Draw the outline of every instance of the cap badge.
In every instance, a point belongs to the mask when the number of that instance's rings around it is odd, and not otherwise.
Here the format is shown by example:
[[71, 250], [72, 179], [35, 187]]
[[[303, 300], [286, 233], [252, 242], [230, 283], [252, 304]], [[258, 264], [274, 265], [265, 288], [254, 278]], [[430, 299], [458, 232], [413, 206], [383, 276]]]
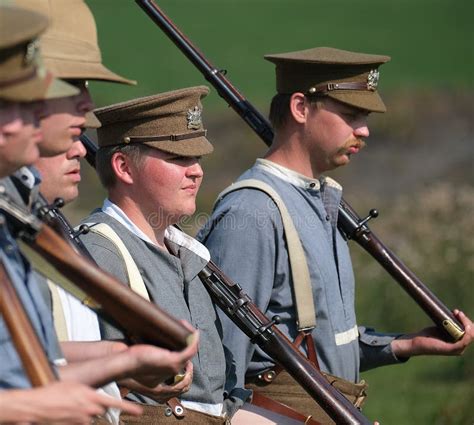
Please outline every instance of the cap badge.
[[379, 77], [379, 71], [377, 70], [371, 70], [368, 75], [367, 80], [367, 88], [368, 90], [375, 91], [378, 85]]
[[187, 128], [189, 129], [196, 130], [200, 129], [202, 124], [201, 115], [201, 110], [197, 105], [193, 108], [188, 110], [187, 113]]
[[39, 44], [38, 40], [33, 40], [33, 41], [29, 43], [26, 47], [24, 58], [24, 62], [25, 66], [28, 66], [32, 64], [37, 62], [37, 59], [39, 51]]

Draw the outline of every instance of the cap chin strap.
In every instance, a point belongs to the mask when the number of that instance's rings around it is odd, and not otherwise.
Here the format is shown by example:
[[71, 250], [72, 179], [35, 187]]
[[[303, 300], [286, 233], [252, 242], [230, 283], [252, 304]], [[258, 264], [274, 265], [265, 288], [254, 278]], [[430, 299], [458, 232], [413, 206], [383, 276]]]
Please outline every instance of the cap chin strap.
[[312, 87], [308, 91], [308, 95], [317, 95], [326, 94], [329, 92], [339, 90], [349, 90], [370, 91], [372, 92], [376, 90], [370, 87], [368, 83], [364, 82], [342, 82], [340, 83], [328, 83], [322, 84]]
[[179, 134], [174, 134], [159, 136], [128, 136], [123, 138], [124, 144], [135, 143], [153, 142], [160, 141], [177, 141], [184, 140], [201, 137], [206, 137], [207, 130], [200, 131], [191, 133]]

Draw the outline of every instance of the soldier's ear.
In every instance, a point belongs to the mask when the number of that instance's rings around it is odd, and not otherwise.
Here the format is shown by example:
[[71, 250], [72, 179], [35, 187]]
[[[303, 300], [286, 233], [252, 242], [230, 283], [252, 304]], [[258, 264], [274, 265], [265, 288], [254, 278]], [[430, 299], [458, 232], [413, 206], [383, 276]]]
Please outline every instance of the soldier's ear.
[[289, 105], [290, 113], [293, 118], [297, 123], [302, 124], [306, 122], [307, 116], [307, 104], [306, 99], [303, 93], [297, 92], [291, 95]]
[[134, 168], [131, 159], [127, 155], [122, 152], [117, 152], [112, 155], [111, 160], [111, 167], [116, 177], [117, 181], [121, 182], [125, 184], [129, 185], [133, 184], [134, 180], [133, 178], [134, 174]]

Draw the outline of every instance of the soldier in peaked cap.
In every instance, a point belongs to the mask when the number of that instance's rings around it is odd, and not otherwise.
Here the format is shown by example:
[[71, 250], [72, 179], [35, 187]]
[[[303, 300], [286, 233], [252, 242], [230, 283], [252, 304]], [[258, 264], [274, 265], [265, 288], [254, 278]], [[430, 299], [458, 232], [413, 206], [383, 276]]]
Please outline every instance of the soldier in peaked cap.
[[[324, 47], [306, 50], [265, 56], [276, 68], [276, 94], [271, 103], [270, 116], [275, 132], [275, 138], [268, 152], [234, 184], [220, 194], [210, 220], [198, 234], [198, 238], [206, 245], [214, 259], [231, 278], [239, 283], [268, 316], [280, 315], [282, 322], [279, 326], [326, 373], [333, 384], [359, 407], [365, 397], [365, 383], [360, 381], [359, 371], [405, 361], [412, 355], [433, 353], [442, 346], [443, 353], [460, 353], [472, 339], [472, 334], [459, 344], [449, 344], [434, 338], [401, 336], [375, 333], [373, 329], [358, 326], [354, 309], [354, 278], [347, 242], [337, 228], [338, 207], [342, 196], [342, 186], [324, 174], [345, 164], [365, 146], [364, 139], [369, 136], [367, 117], [371, 112], [384, 112], [386, 108], [378, 92], [380, 66], [390, 60], [388, 56], [365, 54]], [[235, 354], [238, 385], [246, 383], [252, 388], [323, 423], [332, 423], [327, 414], [316, 410], [314, 403], [294, 381], [277, 367], [270, 358], [250, 344], [232, 325], [226, 317], [222, 317], [224, 344]], [[461, 313], [457, 312], [458, 317], [466, 326], [471, 322]]]
[[[145, 414], [138, 420], [122, 415], [121, 420], [125, 423], [166, 423], [176, 421], [192, 424], [225, 424], [247, 398], [249, 392], [228, 384], [228, 391], [224, 392], [226, 380], [226, 360], [219, 332], [220, 328], [213, 303], [198, 276], [210, 259], [207, 249], [174, 226], [181, 218], [194, 214], [196, 196], [203, 178], [203, 171], [199, 163], [200, 157], [211, 153], [213, 149], [207, 138], [201, 115], [202, 111], [201, 100], [209, 92], [205, 86], [198, 86], [137, 99], [94, 110], [102, 125], [98, 130], [99, 149], [96, 160], [96, 168], [101, 181], [109, 194], [103, 205], [82, 222], [90, 224], [91, 232], [80, 237], [98, 264], [134, 290], [177, 317], [188, 321], [200, 331], [200, 345], [198, 353], [186, 367], [181, 381], [172, 385], [162, 385], [150, 390], [130, 382], [126, 384], [133, 391], [126, 397], [143, 404]], [[104, 322], [101, 327], [103, 337], [111, 339], [124, 339], [124, 333]]]

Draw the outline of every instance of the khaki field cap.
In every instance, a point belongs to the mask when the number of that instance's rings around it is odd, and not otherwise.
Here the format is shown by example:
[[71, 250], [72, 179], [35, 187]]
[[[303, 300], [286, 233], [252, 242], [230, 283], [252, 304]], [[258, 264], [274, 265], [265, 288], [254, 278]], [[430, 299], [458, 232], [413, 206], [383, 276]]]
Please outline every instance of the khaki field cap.
[[282, 94], [291, 94], [297, 92], [301, 92], [307, 95], [322, 96], [327, 96], [349, 105], [373, 112], [385, 112], [386, 108], [377, 91], [379, 76], [378, 66], [390, 60], [390, 56], [384, 56], [353, 52], [325, 47], [319, 47], [301, 51], [263, 56], [268, 60], [276, 64], [276, 77], [277, 93]]
[[98, 141], [99, 147], [142, 143], [160, 150], [182, 156], [202, 156], [212, 152], [213, 148], [206, 136], [206, 132], [201, 121], [202, 106], [200, 100], [210, 92], [206, 86], [197, 86], [140, 98], [94, 110], [95, 114], [102, 123], [102, 127], [98, 129]]
[[90, 10], [83, 0], [16, 0], [15, 2], [18, 6], [44, 14], [50, 19], [51, 26], [41, 39], [42, 47], [42, 54], [45, 66], [57, 76], [63, 79], [74, 79], [101, 80], [129, 84], [136, 84], [135, 82], [122, 77], [106, 68], [102, 63], [102, 57], [98, 42], [95, 20]]
[[39, 46], [37, 38], [46, 28], [48, 24], [46, 17], [30, 11], [8, 6], [0, 6], [0, 99], [19, 102], [26, 102], [54, 98], [71, 96], [79, 93], [79, 90], [74, 87], [54, 78], [51, 73], [47, 71], [40, 65]]

